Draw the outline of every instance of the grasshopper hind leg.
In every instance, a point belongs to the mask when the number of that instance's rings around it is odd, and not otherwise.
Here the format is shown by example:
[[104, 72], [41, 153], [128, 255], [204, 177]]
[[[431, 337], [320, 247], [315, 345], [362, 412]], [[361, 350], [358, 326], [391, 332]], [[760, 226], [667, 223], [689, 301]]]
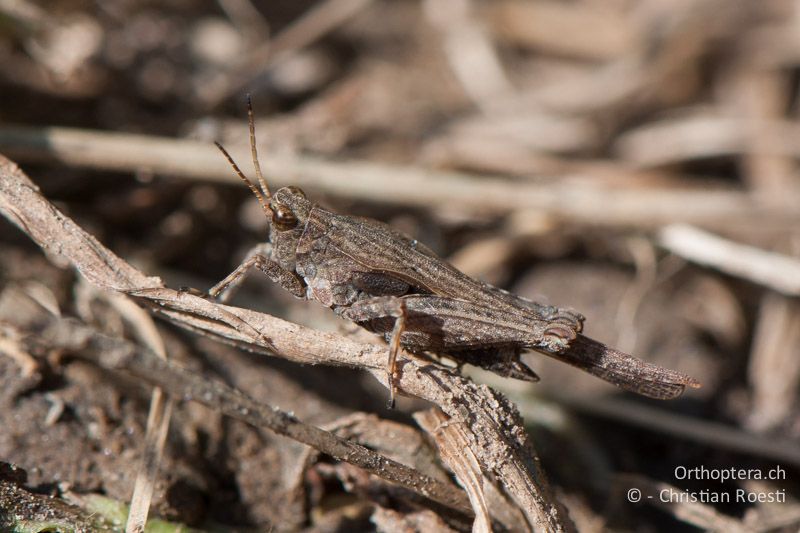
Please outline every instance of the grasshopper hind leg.
[[346, 308], [342, 308], [338, 311], [343, 317], [353, 321], [371, 331], [384, 335], [389, 344], [387, 367], [387, 379], [390, 397], [387, 406], [391, 409], [395, 407], [398, 374], [397, 367], [397, 357], [401, 347], [401, 338], [407, 327], [407, 312], [405, 299], [393, 296], [379, 296], [359, 301]]
[[520, 357], [521, 351], [519, 347], [510, 346], [451, 352], [446, 355], [461, 364], [468, 364], [482, 368], [501, 376], [531, 382], [537, 382], [541, 379], [535, 372], [521, 361]]
[[397, 357], [400, 347], [400, 340], [402, 335], [405, 330], [406, 320], [406, 310], [403, 300], [397, 300], [398, 304], [396, 311], [398, 315], [391, 333], [391, 338], [389, 348], [389, 355], [387, 365], [387, 377], [390, 397], [388, 403], [388, 408], [393, 409], [395, 405], [397, 371], [396, 364]]

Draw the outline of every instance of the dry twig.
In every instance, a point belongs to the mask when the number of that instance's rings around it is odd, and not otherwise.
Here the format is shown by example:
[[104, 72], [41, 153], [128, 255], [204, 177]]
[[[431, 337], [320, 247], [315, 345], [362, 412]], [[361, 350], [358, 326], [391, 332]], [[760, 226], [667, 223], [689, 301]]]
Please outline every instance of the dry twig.
[[490, 514], [483, 487], [484, 479], [476, 458], [466, 445], [465, 429], [454, 423], [449, 423], [448, 417], [439, 411], [427, 411], [416, 416], [416, 420], [425, 431], [432, 435], [436, 441], [443, 461], [455, 474], [459, 482], [468, 494], [472, 507], [476, 512], [476, 516], [472, 531], [476, 533], [488, 533], [492, 531]]

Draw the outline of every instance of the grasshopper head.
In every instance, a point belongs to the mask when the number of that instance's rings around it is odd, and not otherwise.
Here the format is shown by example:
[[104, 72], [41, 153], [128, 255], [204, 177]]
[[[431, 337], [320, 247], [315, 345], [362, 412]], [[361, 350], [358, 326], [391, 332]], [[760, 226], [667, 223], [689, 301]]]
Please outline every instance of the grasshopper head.
[[305, 194], [300, 188], [293, 186], [287, 186], [276, 191], [270, 198], [269, 208], [272, 213], [271, 221], [274, 228], [280, 232], [291, 230], [299, 226], [304, 225], [312, 206], [307, 199]]
[[276, 231], [280, 233], [288, 232], [298, 227], [302, 228], [305, 224], [312, 206], [301, 189], [294, 186], [283, 187], [272, 194], [262, 173], [258, 158], [255, 140], [255, 127], [251, 100], [248, 94], [247, 103], [251, 155], [257, 179], [257, 187], [241, 170], [230, 155], [220, 143], [214, 142], [240, 179], [247, 185], [258, 200], [261, 207], [267, 217], [271, 221], [272, 233]]

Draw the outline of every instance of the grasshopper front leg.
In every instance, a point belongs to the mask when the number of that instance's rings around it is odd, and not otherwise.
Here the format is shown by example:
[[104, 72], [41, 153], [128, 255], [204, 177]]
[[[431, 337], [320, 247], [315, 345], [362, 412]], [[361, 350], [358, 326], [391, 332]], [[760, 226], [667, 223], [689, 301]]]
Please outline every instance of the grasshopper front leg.
[[256, 268], [263, 272], [268, 278], [298, 298], [306, 298], [306, 286], [302, 279], [294, 272], [285, 269], [276, 262], [268, 258], [271, 246], [267, 243], [262, 243], [251, 249], [246, 259], [231, 273], [209, 290], [209, 295], [224, 302], [228, 300], [233, 292], [244, 280], [246, 276], [252, 268]]

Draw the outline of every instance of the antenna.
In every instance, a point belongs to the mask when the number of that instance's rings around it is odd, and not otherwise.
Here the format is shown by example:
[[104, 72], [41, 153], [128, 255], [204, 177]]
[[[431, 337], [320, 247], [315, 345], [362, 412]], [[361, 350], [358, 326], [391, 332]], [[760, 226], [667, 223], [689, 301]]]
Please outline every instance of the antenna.
[[263, 176], [258, 158], [255, 140], [255, 128], [251, 97], [249, 93], [247, 95], [247, 104], [249, 128], [251, 155], [259, 185], [266, 199], [270, 199], [271, 195], [267, 183]]
[[257, 198], [262, 209], [270, 220], [272, 216], [272, 212], [267, 204], [264, 196], [260, 190], [247, 178], [226, 150], [220, 143], [215, 141], [214, 143], [223, 154], [239, 178], [246, 183], [246, 184]]

